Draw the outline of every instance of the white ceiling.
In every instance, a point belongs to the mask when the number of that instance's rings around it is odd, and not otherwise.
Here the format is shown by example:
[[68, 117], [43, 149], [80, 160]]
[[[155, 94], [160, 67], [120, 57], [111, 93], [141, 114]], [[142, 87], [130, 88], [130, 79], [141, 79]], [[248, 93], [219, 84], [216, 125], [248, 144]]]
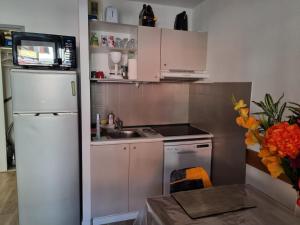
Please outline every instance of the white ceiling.
[[151, 3], [165, 5], [181, 7], [186, 8], [193, 8], [200, 4], [200, 3], [204, 1], [205, 0], [131, 0], [129, 1], [144, 2], [151, 4]]

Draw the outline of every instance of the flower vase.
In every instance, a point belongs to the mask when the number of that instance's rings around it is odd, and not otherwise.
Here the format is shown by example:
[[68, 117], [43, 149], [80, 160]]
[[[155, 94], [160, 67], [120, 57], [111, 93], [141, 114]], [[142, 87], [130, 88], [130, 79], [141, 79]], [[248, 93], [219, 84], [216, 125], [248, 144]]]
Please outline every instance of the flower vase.
[[298, 192], [296, 205], [295, 206], [295, 211], [294, 211], [296, 216], [299, 217], [300, 217], [300, 192]]

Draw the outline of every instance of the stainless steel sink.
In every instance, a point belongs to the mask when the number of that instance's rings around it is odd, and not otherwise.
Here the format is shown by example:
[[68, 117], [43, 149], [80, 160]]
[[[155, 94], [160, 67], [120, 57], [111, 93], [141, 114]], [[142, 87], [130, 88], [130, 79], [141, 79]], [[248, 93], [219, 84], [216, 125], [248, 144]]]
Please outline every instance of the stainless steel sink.
[[106, 136], [112, 139], [122, 139], [137, 138], [144, 137], [135, 130], [115, 130], [117, 131], [112, 131], [107, 133]]

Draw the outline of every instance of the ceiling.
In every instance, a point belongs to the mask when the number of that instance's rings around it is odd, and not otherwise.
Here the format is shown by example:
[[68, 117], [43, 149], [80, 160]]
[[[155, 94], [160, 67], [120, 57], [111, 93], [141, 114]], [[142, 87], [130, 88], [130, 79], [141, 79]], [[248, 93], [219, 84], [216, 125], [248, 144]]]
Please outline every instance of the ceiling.
[[151, 3], [165, 5], [181, 7], [186, 8], [193, 8], [200, 4], [200, 3], [204, 1], [205, 0], [131, 0], [129, 1], [144, 2], [151, 4]]

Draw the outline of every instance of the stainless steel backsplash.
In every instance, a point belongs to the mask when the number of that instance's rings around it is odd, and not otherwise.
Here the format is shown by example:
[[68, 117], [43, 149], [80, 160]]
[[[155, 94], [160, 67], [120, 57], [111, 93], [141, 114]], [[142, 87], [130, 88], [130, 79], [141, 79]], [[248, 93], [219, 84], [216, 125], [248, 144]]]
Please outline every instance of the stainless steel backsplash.
[[189, 83], [168, 83], [146, 84], [142, 84], [138, 87], [134, 84], [125, 84], [101, 83], [103, 84], [92, 83], [91, 90], [92, 122], [95, 122], [96, 113], [100, 113], [101, 116], [106, 115], [111, 111], [123, 121], [125, 126], [146, 125], [161, 124], [184, 123], [188, 123], [189, 97]]
[[214, 83], [210, 84], [191, 84], [190, 87], [189, 122], [194, 125], [210, 132], [214, 135], [213, 144], [212, 180], [215, 185], [220, 185], [241, 183], [245, 183], [245, 171], [246, 163], [244, 137], [245, 130], [237, 126], [235, 122], [237, 114], [233, 109], [231, 98], [233, 94], [238, 99], [243, 98], [249, 106], [251, 94], [251, 83]]

